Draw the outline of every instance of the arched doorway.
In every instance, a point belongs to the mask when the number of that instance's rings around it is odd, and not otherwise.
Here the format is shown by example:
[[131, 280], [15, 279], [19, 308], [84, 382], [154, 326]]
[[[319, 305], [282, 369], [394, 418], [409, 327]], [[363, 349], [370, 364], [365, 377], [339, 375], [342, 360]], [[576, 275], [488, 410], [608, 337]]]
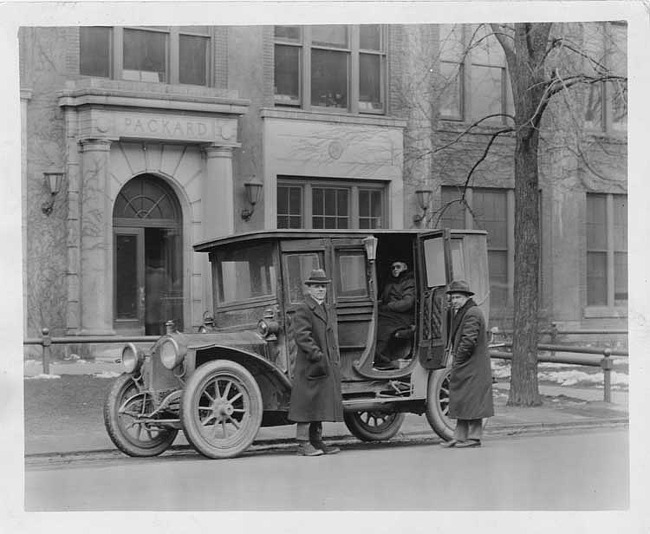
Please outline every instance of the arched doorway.
[[145, 174], [131, 179], [120, 191], [115, 202], [113, 214], [114, 242], [114, 328], [119, 334], [156, 335], [164, 334], [164, 325], [167, 320], [174, 320], [179, 329], [183, 329], [183, 271], [182, 214], [177, 197], [169, 185], [155, 175]]

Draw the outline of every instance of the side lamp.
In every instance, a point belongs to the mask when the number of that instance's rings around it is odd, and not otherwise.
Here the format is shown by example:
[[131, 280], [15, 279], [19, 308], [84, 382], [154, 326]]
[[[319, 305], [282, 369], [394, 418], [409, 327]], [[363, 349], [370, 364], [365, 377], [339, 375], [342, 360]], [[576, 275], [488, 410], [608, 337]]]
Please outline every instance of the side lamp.
[[427, 214], [433, 192], [431, 189], [420, 189], [415, 191], [417, 200], [417, 203], [421, 213], [413, 215], [413, 219], [415, 223], [419, 223], [425, 219]]
[[368, 236], [362, 240], [368, 260], [372, 263], [376, 260], [376, 252], [377, 248], [378, 240], [375, 236]]
[[243, 209], [241, 212], [241, 218], [246, 221], [250, 220], [255, 210], [255, 206], [259, 200], [263, 187], [263, 183], [254, 177], [253, 179], [248, 182], [244, 183], [246, 195], [247, 200], [250, 205], [250, 209]]
[[63, 177], [63, 172], [53, 171], [47, 171], [43, 173], [46, 185], [50, 192], [50, 199], [44, 202], [41, 207], [42, 211], [46, 216], [50, 215], [53, 209], [54, 201], [57, 194], [59, 193]]

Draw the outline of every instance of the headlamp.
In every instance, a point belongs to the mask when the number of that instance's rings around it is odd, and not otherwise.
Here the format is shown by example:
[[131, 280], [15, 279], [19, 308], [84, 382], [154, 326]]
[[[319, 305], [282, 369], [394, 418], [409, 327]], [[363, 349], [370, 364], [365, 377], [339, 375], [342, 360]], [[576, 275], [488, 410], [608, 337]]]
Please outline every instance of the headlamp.
[[122, 355], [121, 359], [123, 367], [127, 373], [132, 373], [138, 370], [142, 364], [144, 358], [142, 352], [137, 349], [133, 343], [126, 344], [122, 350]]
[[184, 354], [176, 340], [172, 338], [167, 338], [160, 347], [160, 359], [162, 364], [169, 369], [173, 369], [183, 361]]

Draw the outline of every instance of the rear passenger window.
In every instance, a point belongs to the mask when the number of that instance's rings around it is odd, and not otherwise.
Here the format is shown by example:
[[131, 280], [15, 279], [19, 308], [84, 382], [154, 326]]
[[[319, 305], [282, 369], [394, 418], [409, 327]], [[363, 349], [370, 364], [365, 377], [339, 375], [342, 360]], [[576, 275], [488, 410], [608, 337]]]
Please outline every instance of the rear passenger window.
[[337, 262], [338, 275], [336, 281], [337, 296], [344, 297], [368, 297], [365, 255], [363, 251], [339, 251], [336, 256]]

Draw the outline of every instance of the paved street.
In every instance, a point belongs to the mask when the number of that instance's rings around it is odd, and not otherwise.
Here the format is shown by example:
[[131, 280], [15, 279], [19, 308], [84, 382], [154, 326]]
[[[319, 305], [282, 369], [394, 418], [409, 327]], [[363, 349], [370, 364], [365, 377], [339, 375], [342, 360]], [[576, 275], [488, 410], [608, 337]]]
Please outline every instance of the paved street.
[[432, 444], [407, 444], [376, 446], [346, 446], [340, 455], [314, 458], [295, 457], [289, 450], [255, 453], [231, 460], [211, 461], [196, 455], [150, 459], [127, 459], [79, 463], [60, 468], [28, 469], [25, 474], [26, 509], [30, 511], [81, 510], [214, 510], [226, 511], [249, 510], [356, 510], [363, 511], [398, 510], [622, 510], [629, 505], [629, 481], [628, 434], [626, 429], [603, 429], [572, 433], [490, 437], [481, 449], [444, 449]]

